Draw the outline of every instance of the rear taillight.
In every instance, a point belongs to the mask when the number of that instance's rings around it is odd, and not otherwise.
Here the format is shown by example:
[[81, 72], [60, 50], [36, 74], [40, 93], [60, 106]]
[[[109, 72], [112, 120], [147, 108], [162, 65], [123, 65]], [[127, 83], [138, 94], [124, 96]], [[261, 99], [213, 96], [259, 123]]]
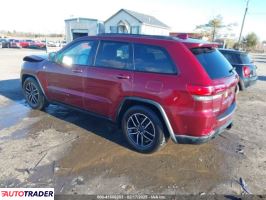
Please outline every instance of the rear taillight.
[[249, 67], [247, 66], [243, 66], [243, 73], [244, 77], [249, 77], [251, 72]]
[[198, 95], [205, 96], [212, 95], [214, 91], [214, 87], [210, 86], [202, 86], [188, 85], [187, 88], [189, 92], [193, 95]]
[[201, 101], [208, 101], [213, 100], [219, 98], [221, 98], [223, 93], [226, 89], [225, 85], [209, 86], [202, 86], [188, 85], [187, 88], [191, 95], [193, 96], [194, 100]]

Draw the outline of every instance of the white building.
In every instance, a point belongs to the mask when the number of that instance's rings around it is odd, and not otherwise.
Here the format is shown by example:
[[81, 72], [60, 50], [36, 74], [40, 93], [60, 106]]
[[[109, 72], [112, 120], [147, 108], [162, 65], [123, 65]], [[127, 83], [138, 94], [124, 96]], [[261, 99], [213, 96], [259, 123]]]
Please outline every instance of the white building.
[[65, 22], [65, 27], [66, 41], [69, 42], [79, 37], [91, 35], [98, 35], [96, 34], [101, 33], [104, 31], [103, 24], [98, 21], [97, 19], [83, 18], [73, 18], [69, 19], [66, 19]]
[[154, 17], [133, 11], [128, 10], [124, 9], [121, 9], [116, 13], [104, 22], [105, 29], [105, 33], [126, 33], [137, 34], [158, 35], [169, 35], [170, 29], [170, 27], [165, 24]]
[[103, 23], [96, 19], [84, 18], [73, 18], [65, 20], [65, 27], [66, 41], [69, 42], [79, 37], [91, 35], [96, 35], [100, 33], [128, 33], [135, 34], [158, 35], [169, 35], [170, 29], [167, 25], [152, 16], [147, 15], [124, 9], [121, 9]]

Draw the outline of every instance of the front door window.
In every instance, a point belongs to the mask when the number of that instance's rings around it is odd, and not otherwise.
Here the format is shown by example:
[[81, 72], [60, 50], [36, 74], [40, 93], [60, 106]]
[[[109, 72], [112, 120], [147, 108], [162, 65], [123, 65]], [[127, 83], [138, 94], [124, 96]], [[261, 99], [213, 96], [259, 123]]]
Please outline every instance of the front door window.
[[65, 51], [58, 55], [57, 60], [58, 63], [67, 66], [71, 67], [75, 65], [91, 65], [92, 63], [92, 58], [91, 54], [93, 45], [94, 45], [94, 41], [83, 41], [81, 42], [76, 44], [65, 50]]

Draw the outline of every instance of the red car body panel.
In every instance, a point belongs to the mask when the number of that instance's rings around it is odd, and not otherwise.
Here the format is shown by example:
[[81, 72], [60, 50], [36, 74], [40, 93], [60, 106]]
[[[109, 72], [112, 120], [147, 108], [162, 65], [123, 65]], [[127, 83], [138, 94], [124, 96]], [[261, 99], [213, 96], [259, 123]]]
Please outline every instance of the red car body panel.
[[[154, 101], [161, 105], [167, 115], [171, 126], [176, 136], [187, 136], [198, 137], [207, 136], [220, 127], [226, 124], [232, 120], [231, 114], [223, 118], [222, 116], [231, 105], [235, 103], [235, 89], [237, 82], [237, 76], [233, 75], [229, 77], [212, 80], [202, 66], [190, 49], [192, 48], [205, 47], [215, 48], [216, 44], [205, 43], [179, 39], [175, 41], [159, 39], [124, 36], [119, 37], [97, 36], [95, 37], [89, 37], [90, 40], [100, 40], [123, 41], [131, 43], [139, 43], [159, 46], [166, 49], [175, 65], [177, 69], [177, 74], [168, 74], [141, 72], [130, 70], [122, 70], [92, 66], [74, 66], [71, 68], [64, 67], [54, 62], [45, 61], [37, 66], [33, 64], [25, 63], [22, 72], [22, 76], [25, 74], [34, 74], [38, 79], [48, 100], [61, 102], [67, 104], [99, 114], [115, 121], [121, 104], [126, 97], [137, 97]], [[222, 93], [217, 92], [218, 98], [205, 102], [195, 100], [193, 95], [189, 91], [188, 87], [193, 88], [194, 86], [207, 87], [222, 87]], [[62, 51], [70, 46], [67, 45]]]
[[24, 40], [23, 40], [21, 41], [20, 42], [20, 46], [23, 48], [28, 48], [29, 46], [29, 42], [28, 42]]

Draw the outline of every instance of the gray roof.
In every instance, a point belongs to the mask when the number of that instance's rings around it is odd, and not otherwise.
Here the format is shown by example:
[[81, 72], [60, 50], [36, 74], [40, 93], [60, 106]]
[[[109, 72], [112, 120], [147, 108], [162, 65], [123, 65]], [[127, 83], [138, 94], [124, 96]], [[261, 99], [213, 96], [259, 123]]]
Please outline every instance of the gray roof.
[[129, 10], [125, 9], [122, 9], [120, 10], [108, 19], [105, 21], [108, 21], [120, 12], [123, 11], [127, 13], [135, 18], [142, 23], [150, 25], [157, 26], [165, 28], [169, 28], [169, 26], [160, 21], [154, 17], [149, 15], [144, 14]]
[[65, 21], [75, 21], [80, 20], [93, 21], [99, 21], [96, 19], [88, 18], [78, 17], [77, 18], [73, 18], [65, 19]]

